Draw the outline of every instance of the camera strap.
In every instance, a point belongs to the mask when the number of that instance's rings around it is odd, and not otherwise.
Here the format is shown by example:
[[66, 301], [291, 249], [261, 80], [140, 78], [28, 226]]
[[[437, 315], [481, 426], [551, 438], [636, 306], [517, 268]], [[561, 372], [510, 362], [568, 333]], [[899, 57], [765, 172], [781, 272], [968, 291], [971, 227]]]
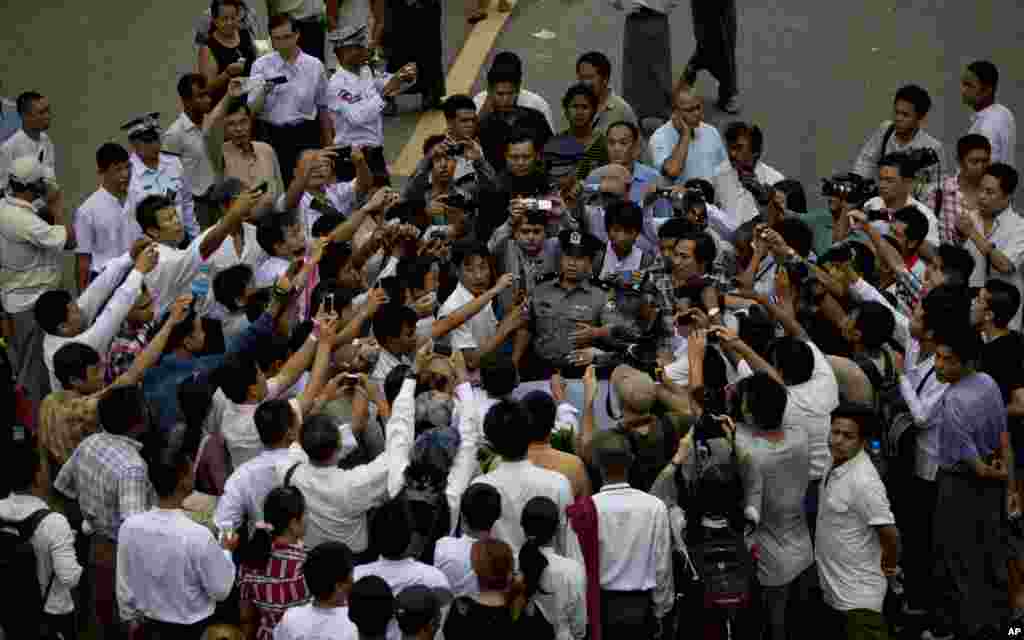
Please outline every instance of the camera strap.
[[895, 129], [895, 125], [891, 124], [887, 129], [883, 137], [877, 161], [881, 161], [881, 159], [885, 156], [885, 152], [888, 144], [893, 134]]

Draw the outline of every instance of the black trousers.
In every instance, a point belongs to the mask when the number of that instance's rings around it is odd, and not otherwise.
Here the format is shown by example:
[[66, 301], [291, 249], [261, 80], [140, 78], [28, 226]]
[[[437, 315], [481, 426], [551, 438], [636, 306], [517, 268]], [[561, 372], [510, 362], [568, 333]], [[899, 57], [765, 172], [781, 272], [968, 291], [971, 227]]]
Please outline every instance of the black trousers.
[[389, 55], [386, 69], [388, 73], [396, 73], [403, 65], [413, 62], [417, 64], [417, 82], [405, 93], [417, 93], [433, 97], [445, 96], [445, 77], [442, 53], [444, 30], [441, 22], [442, 12], [440, 2], [429, 2], [419, 7], [411, 7], [403, 0], [391, 3], [390, 12], [391, 23], [388, 35]]
[[602, 637], [610, 639], [651, 638], [655, 631], [655, 624], [652, 599], [650, 591], [612, 591], [601, 589], [601, 613]]
[[326, 38], [326, 29], [323, 19], [318, 18], [295, 22], [296, 28], [299, 35], [299, 45], [302, 51], [318, 59], [326, 64], [325, 56]]
[[627, 15], [625, 23], [623, 51], [622, 96], [632, 106], [639, 121], [649, 118], [670, 119], [672, 111], [672, 88], [670, 23], [667, 15], [648, 9], [639, 9]]
[[738, 26], [735, 0], [691, 0], [694, 30], [697, 47], [689, 63], [692, 68], [707, 70], [719, 82], [719, 100], [726, 100], [738, 92], [737, 77], [736, 50]]
[[187, 625], [183, 624], [176, 624], [158, 621], [150, 619], [146, 619], [143, 626], [144, 630], [143, 634], [146, 640], [199, 640], [206, 628], [207, 624], [206, 620]]
[[905, 577], [906, 599], [915, 608], [927, 608], [933, 587], [932, 576], [933, 557], [932, 553], [933, 537], [932, 532], [936, 503], [937, 487], [935, 481], [928, 481], [915, 476], [908, 479], [902, 494], [896, 518], [902, 539], [913, 543], [903, 545], [902, 562]]
[[281, 169], [285, 190], [289, 186], [293, 177], [298, 158], [304, 150], [321, 148], [319, 120], [305, 121], [291, 125], [277, 126], [261, 120], [258, 127], [257, 138], [271, 145], [277, 155]]

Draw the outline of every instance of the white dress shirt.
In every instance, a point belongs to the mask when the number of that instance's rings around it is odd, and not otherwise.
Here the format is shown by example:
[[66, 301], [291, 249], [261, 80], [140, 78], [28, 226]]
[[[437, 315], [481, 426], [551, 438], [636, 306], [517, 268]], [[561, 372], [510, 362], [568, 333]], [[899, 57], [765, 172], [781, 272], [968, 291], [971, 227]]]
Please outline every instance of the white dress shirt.
[[195, 124], [183, 111], [163, 135], [163, 149], [178, 156], [182, 165], [192, 196], [204, 196], [218, 180], [218, 173], [211, 162], [207, 147], [207, 134], [204, 134], [203, 126]]
[[[74, 342], [89, 345], [102, 356], [108, 353], [113, 338], [117, 335], [124, 320], [139, 296], [144, 275], [133, 269], [121, 285], [121, 279], [132, 264], [130, 256], [124, 256], [97, 278], [78, 299], [86, 329], [75, 337], [67, 337], [46, 333], [43, 340], [44, 361], [49, 373], [51, 389], [55, 391], [63, 389], [54, 372], [54, 355], [65, 344]], [[101, 314], [97, 317], [103, 304], [107, 303]], [[111, 292], [120, 284], [111, 298]]]
[[[552, 130], [556, 130], [550, 106], [546, 99], [538, 94], [526, 89], [520, 89], [516, 101], [516, 106], [531, 108], [537, 110], [544, 116]], [[474, 96], [474, 102], [478, 112], [482, 109], [489, 93], [485, 89]]]
[[142, 617], [173, 624], [192, 624], [212, 616], [217, 602], [225, 600], [230, 594], [235, 579], [235, 567], [230, 554], [219, 546], [209, 529], [193, 521], [182, 510], [155, 509], [128, 517], [121, 526], [117, 546], [117, 598], [121, 620], [130, 621]]
[[[75, 534], [64, 515], [54, 511], [42, 519], [31, 538], [37, 566], [38, 587], [42, 597], [52, 578], [52, 586], [44, 607], [45, 613], [56, 615], [71, 613], [76, 608], [70, 591], [77, 586], [83, 570], [77, 559], [75, 549]], [[0, 501], [0, 519], [19, 522], [27, 518], [33, 513], [48, 506], [44, 501], [34, 495], [14, 493]], [[19, 589], [29, 585], [18, 585]]]
[[[415, 380], [406, 379], [395, 401], [392, 415], [386, 426], [386, 451], [369, 463], [347, 470], [331, 466], [316, 466], [312, 464], [300, 464], [292, 474], [291, 485], [301, 490], [306, 500], [307, 527], [304, 540], [307, 547], [312, 548], [325, 541], [345, 542], [355, 554], [364, 552], [368, 545], [367, 511], [398, 495], [404, 485], [404, 472], [408, 464], [413, 438]], [[290, 460], [277, 465], [277, 476], [280, 482], [294, 462]]]
[[893, 313], [895, 324], [893, 338], [904, 346], [904, 372], [899, 381], [901, 394], [913, 416], [915, 425], [919, 430], [916, 441], [915, 474], [924, 480], [935, 481], [938, 466], [938, 442], [939, 432], [929, 418], [949, 385], [938, 380], [935, 374], [935, 359], [933, 353], [921, 359], [919, 342], [910, 335], [910, 321], [907, 316], [894, 309], [886, 298], [862, 278], [850, 285], [851, 296], [857, 301], [874, 301], [884, 305]]
[[815, 541], [815, 556], [825, 602], [837, 610], [867, 609], [881, 613], [888, 583], [881, 569], [882, 547], [875, 527], [895, 524], [885, 488], [872, 461], [862, 449], [855, 457], [838, 467], [831, 469], [826, 482], [821, 485]]
[[809, 380], [800, 384], [787, 386], [788, 399], [783, 419], [783, 426], [801, 428], [807, 433], [810, 457], [810, 480], [820, 479], [831, 462], [831, 455], [828, 443], [828, 438], [831, 427], [831, 413], [839, 404], [839, 395], [838, 382], [834, 372], [826, 357], [812, 341], [805, 342], [812, 349], [814, 360], [813, 371]]
[[159, 255], [159, 259], [154, 269], [144, 276], [145, 283], [154, 301], [155, 312], [158, 318], [169, 308], [176, 298], [191, 291], [192, 282], [199, 273], [203, 260], [200, 250], [203, 238], [214, 228], [211, 228], [199, 235], [184, 249], [180, 249], [160, 243], [156, 244]]
[[265, 500], [270, 491], [279, 485], [276, 469], [278, 465], [291, 459], [291, 451], [287, 448], [266, 450], [250, 460], [236, 467], [227, 479], [221, 496], [218, 500], [214, 514], [213, 521], [219, 531], [234, 530], [239, 528], [244, 520], [248, 518], [250, 527], [263, 520], [263, 508]]
[[545, 547], [540, 550], [549, 562], [541, 576], [538, 592], [534, 595], [533, 600], [546, 619], [554, 628], [556, 640], [581, 640], [586, 635], [587, 613], [585, 598], [586, 594], [586, 583], [585, 570], [581, 562], [557, 555], [551, 547]]
[[[757, 217], [760, 212], [756, 201], [753, 196], [743, 185], [736, 170], [728, 159], [716, 169], [714, 176], [711, 180], [718, 202], [719, 207], [724, 213], [722, 220], [730, 232], [734, 232], [742, 224]], [[754, 172], [759, 183], [773, 185], [785, 179], [784, 175], [760, 161], [755, 165]]]
[[[287, 63], [279, 52], [274, 51], [257, 59], [252, 65], [251, 78], [265, 79], [283, 76], [287, 79], [286, 83], [273, 86], [267, 94], [262, 112], [258, 114], [259, 118], [277, 126], [300, 124], [304, 121], [316, 120], [319, 109], [326, 106], [326, 96], [327, 82], [323, 63], [316, 58], [300, 51], [294, 63]], [[251, 92], [248, 99], [250, 108], [254, 106], [257, 100], [256, 92]]]
[[[356, 582], [366, 576], [373, 575], [382, 578], [389, 586], [396, 597], [405, 589], [412, 586], [424, 586], [436, 591], [441, 591], [451, 593], [451, 587], [444, 573], [435, 567], [409, 558], [398, 560], [391, 560], [381, 557], [377, 561], [355, 567], [353, 571], [353, 581]], [[403, 635], [394, 617], [388, 625], [386, 636], [387, 640], [403, 640]], [[446, 605], [441, 611], [446, 612]]]
[[464, 533], [461, 537], [446, 536], [439, 539], [435, 544], [434, 557], [434, 564], [447, 578], [454, 598], [465, 596], [474, 596], [480, 593], [479, 581], [472, 566], [471, 555], [472, 546], [479, 540]]
[[127, 209], [127, 200], [123, 203], [101, 186], [81, 205], [75, 214], [74, 224], [76, 233], [76, 253], [91, 255], [90, 269], [99, 274], [111, 260], [130, 251], [134, 242], [141, 236], [142, 232], [134, 216], [134, 212]]
[[1016, 130], [1014, 114], [1002, 104], [995, 103], [977, 112], [971, 116], [971, 125], [967, 133], [975, 133], [983, 135], [989, 140], [992, 149], [991, 158], [992, 163], [1000, 162], [1015, 166], [1016, 141]]
[[7, 195], [0, 203], [0, 304], [7, 313], [17, 313], [30, 310], [43, 292], [57, 288], [62, 278], [62, 257], [67, 240], [67, 231], [63, 225], [51, 225], [39, 217], [33, 204]]
[[335, 129], [334, 144], [344, 146], [382, 146], [384, 141], [382, 111], [387, 104], [381, 93], [393, 75], [385, 73], [377, 75], [367, 66], [363, 66], [357, 74], [339, 66], [329, 81], [326, 92], [326, 101]]
[[479, 477], [475, 481], [489, 484], [496, 488], [501, 496], [502, 511], [501, 516], [493, 528], [494, 537], [503, 540], [511, 546], [516, 557], [526, 539], [520, 521], [523, 508], [530, 499], [540, 496], [548, 497], [558, 505], [560, 516], [559, 528], [555, 538], [556, 549], [563, 555], [578, 560], [582, 560], [582, 553], [575, 533], [568, 524], [565, 510], [573, 501], [571, 486], [567, 478], [560, 473], [539, 467], [526, 459], [518, 461], [503, 461], [491, 472]]
[[[933, 211], [927, 206], [912, 197], [908, 197], [907, 202], [899, 207], [892, 208], [895, 210], [909, 206], [912, 206], [922, 213], [928, 221], [928, 232], [926, 238], [927, 241], [934, 246], [940, 245], [940, 238], [937, 219]], [[880, 196], [876, 196], [868, 201], [864, 205], [864, 211], [878, 211], [887, 207]], [[890, 223], [882, 221], [878, 221], [870, 223], [877, 226], [882, 234], [890, 233]]]
[[[482, 344], [491, 339], [497, 334], [498, 322], [494, 311], [492, 302], [488, 302], [478, 313], [452, 331], [450, 337], [452, 350], [479, 349]], [[437, 314], [438, 319], [447, 317], [476, 298], [461, 282], [444, 302]]]
[[273, 640], [318, 640], [322, 639], [339, 640], [359, 640], [358, 629], [350, 619], [347, 606], [329, 608], [319, 607], [312, 603], [288, 608], [274, 630]]
[[660, 499], [622, 483], [606, 484], [593, 498], [597, 513], [599, 546], [600, 585], [603, 590], [618, 591], [651, 591], [656, 617], [661, 618], [672, 608], [674, 589], [671, 553], [671, 534], [667, 508]]
[[199, 235], [200, 229], [194, 217], [194, 208], [191, 189], [185, 176], [181, 160], [176, 156], [164, 153], [160, 153], [157, 168], [151, 168], [142, 161], [137, 154], [132, 153], [130, 157], [132, 172], [128, 193], [126, 208], [131, 218], [136, 219], [137, 226], [136, 210], [139, 204], [147, 197], [153, 195], [166, 195], [168, 191], [173, 192], [173, 200], [185, 229], [193, 238]]
[[46, 132], [40, 132], [38, 140], [34, 140], [27, 135], [22, 127], [0, 145], [0, 190], [5, 190], [8, 186], [9, 171], [14, 161], [22, 157], [30, 155], [37, 158], [42, 151], [42, 164], [55, 174], [55, 148], [50, 138]]
[[[221, 433], [225, 440], [233, 467], [237, 469], [263, 452], [264, 449], [254, 422], [254, 414], [260, 403], [235, 403], [226, 396], [222, 389], [218, 389], [213, 396], [209, 413], [206, 422], [209, 431]], [[267, 380], [267, 394], [262, 402], [277, 399], [285, 389], [281, 379], [276, 377]]]
[[[973, 287], [983, 287], [987, 279], [997, 279], [1014, 285], [1019, 292], [1024, 292], [1024, 271], [1024, 220], [1011, 206], [997, 215], [994, 221], [990, 232], [986, 233], [978, 214], [973, 216], [975, 227], [983, 237], [1008, 258], [1014, 268], [1010, 274], [1003, 274], [992, 266], [989, 258], [981, 253], [975, 243], [969, 239], [963, 244], [974, 260], [974, 268], [968, 284]], [[1014, 330], [1021, 330], [1021, 311], [1019, 306], [1017, 312], [1008, 327]]]

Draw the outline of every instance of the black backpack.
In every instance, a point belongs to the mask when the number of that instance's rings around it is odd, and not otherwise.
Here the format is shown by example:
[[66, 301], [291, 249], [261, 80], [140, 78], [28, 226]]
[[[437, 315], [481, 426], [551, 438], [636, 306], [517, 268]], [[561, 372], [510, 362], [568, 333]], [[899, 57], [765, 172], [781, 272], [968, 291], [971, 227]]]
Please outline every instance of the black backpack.
[[47, 638], [44, 610], [44, 606], [52, 587], [55, 574], [52, 570], [45, 593], [41, 594], [38, 586], [37, 559], [31, 539], [42, 520], [52, 512], [43, 507], [19, 522], [0, 519], [0, 573], [10, 585], [21, 585], [16, 588], [9, 589], [0, 602], [0, 616], [7, 638]]

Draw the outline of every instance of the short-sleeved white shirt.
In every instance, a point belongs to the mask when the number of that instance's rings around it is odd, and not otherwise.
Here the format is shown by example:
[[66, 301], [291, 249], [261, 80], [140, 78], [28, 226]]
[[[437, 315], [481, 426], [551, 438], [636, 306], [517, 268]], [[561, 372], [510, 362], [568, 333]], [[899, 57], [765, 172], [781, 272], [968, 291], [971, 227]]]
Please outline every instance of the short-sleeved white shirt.
[[[973, 241], [967, 240], [964, 245], [974, 260], [974, 268], [969, 283], [971, 287], [982, 287], [988, 279], [997, 279], [1013, 284], [1019, 292], [1024, 291], [1021, 269], [1024, 265], [1024, 220], [1011, 206], [996, 216], [990, 234], [985, 234], [981, 221], [975, 216], [975, 226], [981, 234], [1009, 259], [1014, 266], [1014, 271], [1009, 274], [1004, 274], [995, 269], [988, 258], [981, 253]], [[1021, 312], [1019, 308], [1009, 327], [1016, 330], [1021, 329]]]
[[873, 527], [895, 524], [885, 488], [874, 465], [863, 449], [855, 457], [838, 467], [833, 468], [820, 488], [819, 508], [816, 529], [815, 556], [826, 603], [838, 610], [866, 609], [881, 612], [888, 584], [881, 568], [881, 545], [878, 534]]
[[828, 438], [831, 425], [831, 412], [839, 405], [839, 395], [838, 382], [830, 363], [818, 347], [810, 342], [806, 342], [814, 354], [814, 366], [810, 379], [800, 384], [789, 386], [787, 404], [783, 419], [783, 426], [803, 428], [807, 432], [810, 457], [810, 478], [813, 480], [821, 478], [831, 463], [831, 455], [828, 444]]
[[[261, 119], [278, 126], [299, 124], [305, 121], [311, 121], [317, 118], [318, 110], [326, 106], [326, 94], [327, 80], [324, 65], [318, 59], [303, 52], [299, 53], [294, 63], [287, 63], [277, 51], [258, 58], [253, 64], [250, 77], [264, 79], [284, 76], [288, 82], [273, 87], [266, 96], [263, 111], [258, 115]], [[254, 92], [249, 97], [250, 107], [256, 101]]]
[[134, 212], [128, 209], [127, 200], [123, 203], [102, 186], [82, 203], [75, 215], [74, 223], [77, 243], [76, 253], [92, 255], [91, 270], [97, 273], [101, 272], [111, 260], [128, 252], [142, 233], [134, 217]]
[[[488, 302], [481, 311], [451, 332], [451, 345], [453, 350], [476, 349], [482, 344], [497, 333], [498, 322], [491, 302]], [[438, 319], [446, 317], [473, 300], [475, 296], [460, 283], [440, 308], [438, 315]]]

